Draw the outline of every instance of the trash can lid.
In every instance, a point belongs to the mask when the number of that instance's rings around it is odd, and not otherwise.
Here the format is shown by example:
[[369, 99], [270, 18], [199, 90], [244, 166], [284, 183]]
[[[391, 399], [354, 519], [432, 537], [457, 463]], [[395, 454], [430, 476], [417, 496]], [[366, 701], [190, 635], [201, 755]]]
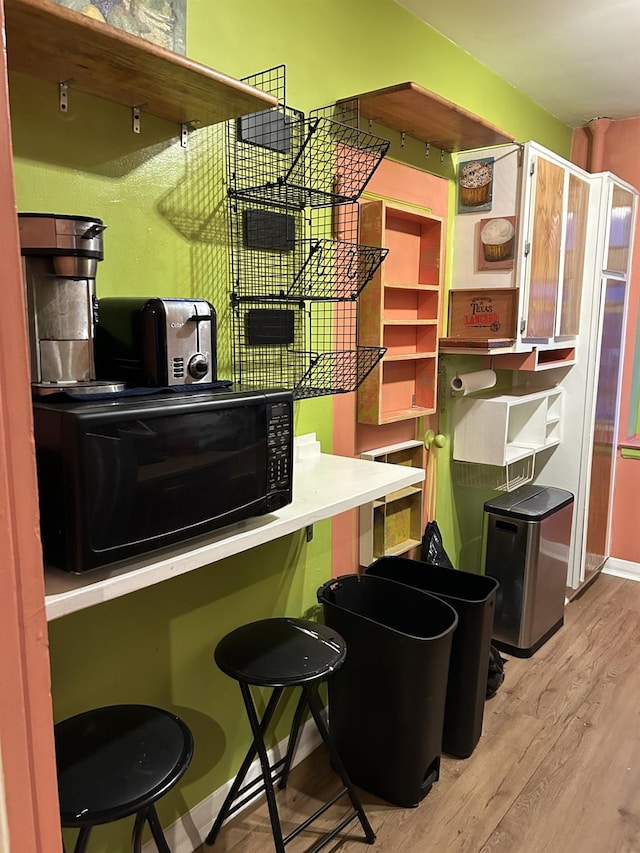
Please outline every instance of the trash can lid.
[[505, 494], [484, 503], [485, 512], [492, 512], [527, 521], [540, 521], [556, 511], [574, 501], [574, 495], [570, 492], [559, 488], [534, 485], [524, 485], [510, 493]]

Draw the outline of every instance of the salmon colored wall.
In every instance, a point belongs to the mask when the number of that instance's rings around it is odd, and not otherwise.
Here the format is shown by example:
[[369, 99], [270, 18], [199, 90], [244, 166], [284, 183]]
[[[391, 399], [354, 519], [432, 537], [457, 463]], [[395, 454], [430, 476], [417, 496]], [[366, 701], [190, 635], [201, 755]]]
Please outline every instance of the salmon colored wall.
[[[21, 265], [19, 253], [5, 60], [3, 51], [0, 63], [0, 129], [0, 232], [3, 236], [3, 250], [0, 254], [0, 273], [3, 303], [0, 315], [0, 513], [0, 648], [2, 652], [2, 689], [0, 693], [0, 741], [2, 752], [1, 766], [6, 781], [6, 810], [11, 852], [54, 853], [61, 849], [56, 786], [52, 715], [42, 562], [38, 530], [38, 514], [26, 334]], [[0, 26], [4, 14], [0, 4]]]
[[[357, 424], [356, 393], [334, 397], [333, 452], [338, 455], [353, 456], [374, 448], [421, 437], [427, 428], [437, 429], [437, 416], [376, 426]], [[446, 245], [446, 230], [449, 186], [446, 178], [436, 176], [416, 168], [387, 159], [379, 167], [367, 187], [366, 198], [379, 197], [390, 198], [429, 209], [434, 215], [443, 218], [443, 244]], [[357, 571], [359, 565], [358, 552], [358, 511], [354, 510], [335, 517], [332, 522], [332, 570], [333, 576]], [[430, 488], [435, 489], [435, 478], [427, 476]], [[433, 499], [432, 495], [425, 494], [425, 504], [429, 504]], [[424, 458], [436, 462], [432, 454]], [[441, 276], [444, 283], [444, 269]]]
[[[640, 475], [640, 460], [622, 458], [618, 452], [613, 502], [613, 513], [611, 555], [615, 558], [640, 564], [640, 538], [637, 534], [638, 500], [637, 480]], [[604, 137], [602, 152], [602, 171], [609, 171], [636, 187], [640, 189], [640, 117], [611, 123]], [[635, 413], [630, 412], [630, 401], [632, 397], [633, 364], [640, 303], [640, 217], [636, 227], [629, 296], [622, 383], [620, 417], [618, 439], [621, 443], [630, 436], [630, 424], [635, 423]], [[586, 127], [574, 130], [572, 146], [572, 160], [585, 168], [589, 167], [593, 146], [593, 136]]]

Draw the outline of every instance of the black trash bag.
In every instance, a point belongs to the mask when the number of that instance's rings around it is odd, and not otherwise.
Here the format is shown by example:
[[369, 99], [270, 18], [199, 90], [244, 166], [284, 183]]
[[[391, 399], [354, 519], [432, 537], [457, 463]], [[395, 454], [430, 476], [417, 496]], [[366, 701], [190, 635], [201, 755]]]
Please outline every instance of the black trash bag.
[[[440, 530], [436, 520], [427, 522], [422, 540], [420, 557], [420, 561], [446, 568], [455, 569], [444, 547]], [[495, 646], [491, 645], [489, 656], [486, 695], [486, 699], [492, 698], [505, 680], [504, 665], [506, 661]]]
[[442, 536], [437, 523], [434, 519], [433, 521], [427, 522], [422, 540], [420, 561], [446, 568], [454, 569], [454, 567], [442, 543]]
[[495, 694], [502, 684], [505, 678], [504, 666], [506, 661], [500, 654], [499, 650], [491, 644], [490, 651], [486, 695], [486, 699], [492, 698]]

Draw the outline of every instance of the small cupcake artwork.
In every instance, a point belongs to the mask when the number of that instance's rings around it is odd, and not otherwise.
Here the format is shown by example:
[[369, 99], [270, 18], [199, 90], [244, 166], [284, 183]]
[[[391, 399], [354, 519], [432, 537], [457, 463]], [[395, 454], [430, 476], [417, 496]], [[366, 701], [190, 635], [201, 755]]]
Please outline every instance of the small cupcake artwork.
[[462, 213], [483, 211], [492, 209], [492, 198], [494, 167], [494, 158], [484, 158], [469, 161], [460, 165], [458, 177], [458, 213]]
[[478, 242], [477, 265], [478, 270], [511, 270], [514, 266], [516, 223], [516, 216], [506, 216], [483, 219], [478, 222]]

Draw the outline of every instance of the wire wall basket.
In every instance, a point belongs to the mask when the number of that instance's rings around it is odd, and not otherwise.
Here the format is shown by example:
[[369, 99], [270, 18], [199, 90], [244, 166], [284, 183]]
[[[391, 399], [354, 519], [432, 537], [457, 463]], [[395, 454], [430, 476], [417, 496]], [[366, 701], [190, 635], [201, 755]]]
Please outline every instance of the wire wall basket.
[[488, 465], [474, 462], [452, 461], [453, 480], [457, 485], [489, 489], [505, 492], [511, 492], [532, 480], [534, 473], [534, 454], [504, 466]]
[[[310, 117], [288, 106], [281, 99], [278, 107], [250, 114], [228, 123], [228, 146], [231, 153], [230, 185], [229, 192], [235, 197], [287, 208], [328, 206], [356, 201], [388, 150], [390, 142], [352, 125], [336, 121], [324, 114], [324, 110]], [[282, 67], [248, 77], [245, 81], [278, 97], [285, 92], [284, 71]]]
[[371, 279], [388, 253], [388, 249], [359, 244], [357, 240], [359, 208], [357, 204], [314, 210], [308, 217], [297, 211], [272, 210], [266, 207], [236, 202], [231, 211], [232, 253], [236, 294], [240, 297], [262, 297], [342, 300], [355, 298]]
[[311, 302], [303, 300], [261, 300], [235, 299], [233, 312], [235, 369], [237, 380], [251, 386], [292, 388], [296, 399], [355, 391], [386, 352], [385, 347], [358, 347], [356, 339], [358, 301], [326, 302]]
[[284, 65], [244, 79], [248, 83], [277, 97], [279, 106], [227, 122], [227, 151], [233, 293], [233, 340], [235, 380], [256, 387], [291, 387], [297, 399], [355, 391], [386, 352], [384, 347], [359, 347], [357, 340], [357, 297], [384, 260], [388, 249], [359, 244], [359, 196], [390, 147], [388, 141], [359, 130], [357, 114], [331, 107], [318, 110], [308, 117], [287, 105]]
[[358, 347], [354, 350], [336, 351], [325, 353], [313, 353], [311, 362], [305, 374], [301, 377], [294, 390], [294, 398], [300, 399], [331, 394], [347, 393], [356, 390], [383, 356], [387, 349], [375, 347]]

